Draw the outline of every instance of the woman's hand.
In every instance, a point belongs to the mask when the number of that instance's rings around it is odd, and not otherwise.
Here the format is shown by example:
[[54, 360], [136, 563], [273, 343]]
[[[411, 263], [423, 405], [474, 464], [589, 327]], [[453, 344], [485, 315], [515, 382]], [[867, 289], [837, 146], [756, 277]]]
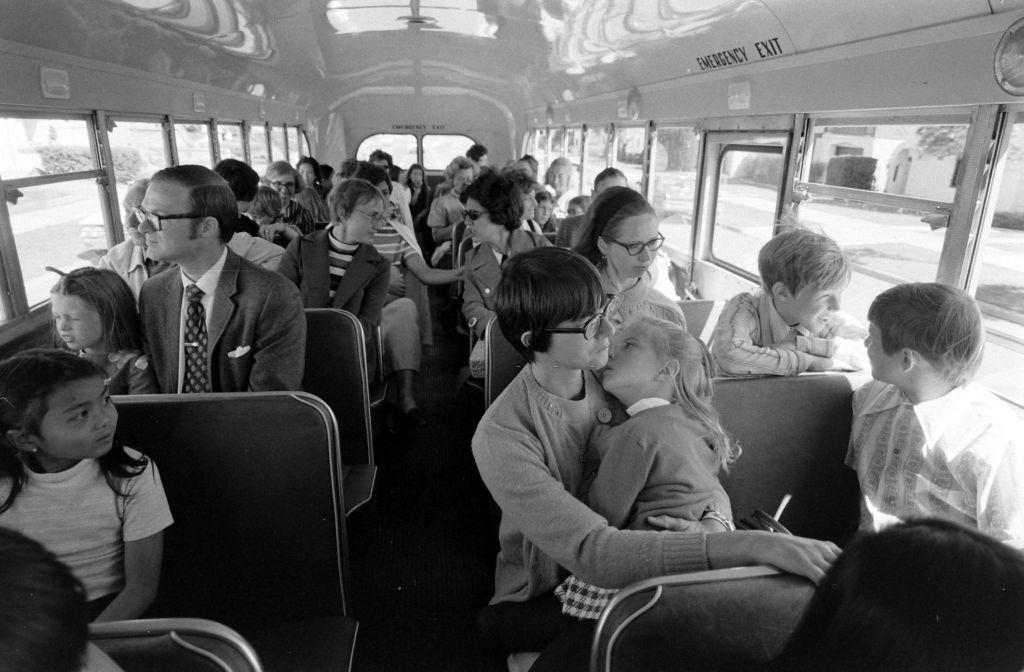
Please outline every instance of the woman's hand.
[[713, 534], [707, 536], [707, 557], [712, 569], [750, 565], [769, 565], [790, 573], [805, 577], [819, 584], [841, 552], [837, 545], [830, 542], [783, 534], [757, 531], [737, 531], [721, 534]]
[[396, 266], [392, 265], [390, 268], [390, 274], [388, 290], [388, 294], [395, 296], [404, 297], [406, 290], [406, 281], [404, 276]]

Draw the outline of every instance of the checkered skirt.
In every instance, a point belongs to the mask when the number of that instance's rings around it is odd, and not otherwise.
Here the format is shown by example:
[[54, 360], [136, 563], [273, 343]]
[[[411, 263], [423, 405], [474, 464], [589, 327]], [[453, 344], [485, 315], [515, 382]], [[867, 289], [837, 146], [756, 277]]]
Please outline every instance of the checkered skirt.
[[562, 602], [562, 612], [580, 619], [598, 619], [604, 608], [618, 591], [617, 589], [602, 588], [578, 579], [574, 576], [569, 576], [556, 588], [555, 593]]

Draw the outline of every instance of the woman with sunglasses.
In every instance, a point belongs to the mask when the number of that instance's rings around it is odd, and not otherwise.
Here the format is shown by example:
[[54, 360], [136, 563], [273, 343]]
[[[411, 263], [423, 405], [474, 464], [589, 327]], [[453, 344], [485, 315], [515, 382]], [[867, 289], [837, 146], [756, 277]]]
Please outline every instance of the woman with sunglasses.
[[674, 302], [651, 286], [649, 271], [664, 240], [658, 229], [658, 221], [655, 211], [641, 194], [629, 188], [617, 186], [605, 189], [596, 198], [587, 211], [575, 250], [598, 267], [607, 296], [614, 297], [608, 313], [610, 322], [617, 328], [642, 315], [655, 317], [686, 327], [685, 319], [680, 308]]
[[[462, 310], [468, 324], [479, 337], [483, 336], [487, 323], [494, 315], [494, 295], [502, 273], [502, 263], [511, 256], [524, 251], [550, 245], [544, 236], [524, 229], [521, 224], [523, 189], [507, 176], [493, 171], [486, 171], [465, 189], [461, 196], [467, 228], [476, 246], [468, 251], [463, 262], [464, 276]], [[532, 194], [527, 192], [526, 197], [532, 200]]]
[[595, 268], [578, 254], [562, 248], [546, 247], [515, 254], [506, 264], [495, 302], [497, 321], [505, 338], [528, 362], [484, 414], [472, 440], [473, 455], [482, 479], [501, 511], [494, 597], [478, 616], [478, 626], [489, 643], [502, 654], [543, 651], [532, 671], [586, 669], [595, 621], [581, 621], [565, 614], [553, 590], [569, 571], [594, 584], [620, 588], [632, 582], [666, 574], [763, 563], [819, 581], [839, 551], [833, 543], [758, 531], [706, 535], [698, 523], [676, 519], [659, 522], [680, 532], [617, 530], [578, 498], [588, 460], [587, 439], [599, 425], [615, 425], [626, 419], [623, 407], [603, 390], [594, 371], [606, 366], [613, 327], [607, 322], [605, 289]]

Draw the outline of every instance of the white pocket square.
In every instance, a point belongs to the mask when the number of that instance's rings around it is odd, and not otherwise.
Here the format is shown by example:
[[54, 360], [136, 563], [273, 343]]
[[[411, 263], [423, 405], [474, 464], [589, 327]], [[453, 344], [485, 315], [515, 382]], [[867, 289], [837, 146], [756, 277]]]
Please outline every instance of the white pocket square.
[[229, 358], [238, 358], [243, 356], [249, 352], [252, 347], [247, 345], [245, 346], [239, 346], [235, 349], [229, 352], [228, 355]]

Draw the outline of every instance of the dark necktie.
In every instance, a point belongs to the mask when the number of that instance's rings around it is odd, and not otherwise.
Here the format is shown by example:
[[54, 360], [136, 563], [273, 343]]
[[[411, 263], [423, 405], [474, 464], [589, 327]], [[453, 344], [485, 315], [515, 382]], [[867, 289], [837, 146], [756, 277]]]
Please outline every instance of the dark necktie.
[[205, 315], [205, 310], [201, 302], [204, 292], [194, 284], [190, 284], [186, 289], [188, 301], [184, 338], [185, 370], [184, 382], [182, 390], [185, 393], [211, 392], [207, 354], [208, 340]]

